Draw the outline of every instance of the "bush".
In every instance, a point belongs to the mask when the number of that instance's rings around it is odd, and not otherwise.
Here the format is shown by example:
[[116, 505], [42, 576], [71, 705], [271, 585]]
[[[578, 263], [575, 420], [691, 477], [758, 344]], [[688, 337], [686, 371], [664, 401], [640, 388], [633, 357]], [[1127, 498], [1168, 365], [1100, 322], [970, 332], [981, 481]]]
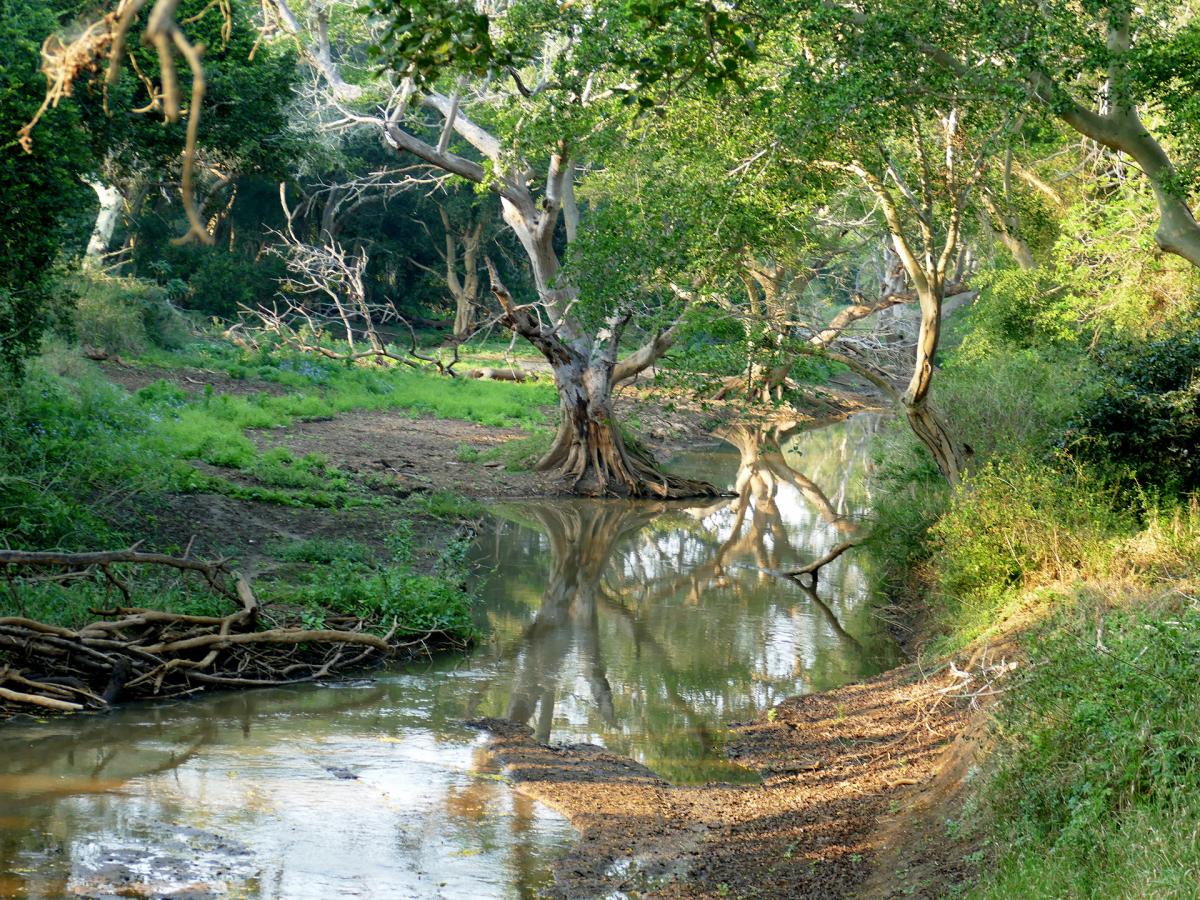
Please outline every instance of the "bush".
[[1097, 354], [1103, 380], [1103, 393], [1089, 401], [1072, 423], [1065, 442], [1072, 454], [1105, 469], [1126, 486], [1136, 486], [1169, 494], [1200, 490], [1200, 332], [1192, 329], [1158, 341], [1140, 344], [1130, 343], [1115, 346]]
[[[114, 539], [114, 530], [101, 514], [118, 515], [123, 499], [140, 492], [166, 489], [174, 477], [172, 463], [152, 451], [145, 414], [121, 389], [95, 379], [71, 383], [34, 368], [23, 385], [0, 392], [0, 545], [35, 548], [101, 546]], [[97, 510], [88, 503], [102, 494], [106, 496], [106, 508]]]
[[997, 620], [1005, 603], [1031, 587], [1052, 582], [1107, 574], [1118, 544], [1111, 539], [1133, 531], [1132, 516], [1113, 511], [1111, 493], [1083, 471], [1060, 472], [1044, 463], [1018, 457], [988, 464], [968, 478], [943, 516], [930, 528], [931, 550], [937, 566], [933, 579], [936, 587], [935, 610], [945, 629], [962, 639], [970, 639]]
[[155, 277], [164, 287], [170, 287], [182, 307], [210, 316], [235, 318], [241, 305], [254, 308], [272, 298], [279, 289], [279, 279], [285, 275], [282, 261], [269, 254], [256, 259], [246, 253], [196, 245], [173, 246], [165, 244], [159, 248], [160, 256], [152, 264]]
[[955, 432], [973, 447], [978, 462], [998, 454], [1025, 453], [1048, 457], [1057, 447], [1063, 428], [1096, 391], [1091, 385], [1095, 370], [1085, 355], [1069, 348], [1035, 349], [992, 344], [982, 354], [979, 347], [967, 347], [946, 365], [935, 387], [936, 400], [944, 409]]
[[169, 349], [183, 346], [189, 338], [189, 331], [183, 318], [171, 303], [165, 290], [153, 284], [134, 278], [118, 278], [91, 274], [72, 277], [67, 283], [76, 292], [75, 335], [81, 343], [92, 345], [114, 354], [136, 355], [144, 352], [151, 344]]

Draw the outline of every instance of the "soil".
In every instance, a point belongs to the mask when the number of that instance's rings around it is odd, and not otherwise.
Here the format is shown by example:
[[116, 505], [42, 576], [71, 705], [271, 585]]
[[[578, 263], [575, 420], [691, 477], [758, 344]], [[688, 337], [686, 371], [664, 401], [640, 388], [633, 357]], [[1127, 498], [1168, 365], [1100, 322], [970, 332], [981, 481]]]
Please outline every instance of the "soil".
[[[844, 897], [937, 896], [963, 873], [960, 869], [941, 869], [935, 882], [919, 866], [930, 846], [946, 848], [946, 856], [960, 862], [968, 852], [947, 835], [946, 819], [957, 820], [963, 780], [978, 734], [964, 734], [969, 723], [983, 720], [958, 693], [959, 680], [947, 670], [927, 678], [909, 664], [867, 682], [785, 701], [763, 720], [733, 726], [727, 753], [739, 763], [760, 773], [762, 785], [672, 786], [644, 767], [592, 745], [547, 746], [534, 742], [527, 727], [496, 719], [473, 723], [495, 735], [491, 750], [519, 790], [561, 811], [582, 834], [579, 843], [556, 865], [554, 895], [566, 898], [606, 896], [840, 898]], [[895, 843], [914, 850], [912, 857], [896, 857]], [[924, 810], [920, 817], [905, 815], [914, 806]], [[925, 797], [933, 784], [937, 801]]]
[[315, 452], [325, 455], [335, 467], [360, 475], [381, 476], [404, 493], [426, 490], [450, 490], [463, 495], [482, 499], [552, 495], [561, 492], [544, 477], [531, 472], [510, 472], [495, 464], [459, 461], [456, 457], [464, 445], [481, 452], [525, 435], [524, 431], [428, 417], [414, 418], [399, 412], [351, 412], [330, 420], [298, 422], [288, 427], [254, 435], [262, 448], [282, 446], [296, 454]]

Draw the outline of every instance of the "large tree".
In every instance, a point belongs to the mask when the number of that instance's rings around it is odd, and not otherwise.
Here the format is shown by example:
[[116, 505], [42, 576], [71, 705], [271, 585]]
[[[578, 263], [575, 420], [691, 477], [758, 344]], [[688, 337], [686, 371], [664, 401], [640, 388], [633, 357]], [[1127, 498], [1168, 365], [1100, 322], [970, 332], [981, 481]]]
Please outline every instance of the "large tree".
[[[598, 165], [634, 120], [638, 107], [630, 67], [639, 52], [655, 52], [655, 38], [621, 4], [584, 7], [564, 7], [542, 0], [512, 3], [488, 18], [461, 8], [402, 3], [387, 7], [379, 42], [390, 67], [371, 87], [373, 103], [361, 103], [344, 76], [327, 74], [339, 66], [334, 54], [323, 54], [319, 70], [329, 83], [329, 103], [339, 111], [338, 124], [376, 129], [388, 146], [443, 173], [466, 180], [498, 198], [504, 220], [521, 245], [533, 276], [536, 297], [516, 298], [494, 277], [493, 286], [507, 327], [532, 343], [545, 357], [553, 371], [560, 398], [560, 422], [553, 444], [538, 468], [559, 473], [574, 490], [584, 494], [671, 497], [711, 492], [712, 487], [662, 473], [645, 453], [626, 443], [612, 409], [612, 389], [650, 367], [670, 346], [680, 299], [660, 293], [618, 297], [588, 297], [562, 266], [562, 253], [589, 224], [575, 197], [577, 183], [589, 166]], [[623, 359], [618, 352], [628, 329], [642, 334], [642, 344]], [[445, 52], [429, 43], [448, 28]], [[679, 65], [702, 71], [701, 61], [685, 58]]]

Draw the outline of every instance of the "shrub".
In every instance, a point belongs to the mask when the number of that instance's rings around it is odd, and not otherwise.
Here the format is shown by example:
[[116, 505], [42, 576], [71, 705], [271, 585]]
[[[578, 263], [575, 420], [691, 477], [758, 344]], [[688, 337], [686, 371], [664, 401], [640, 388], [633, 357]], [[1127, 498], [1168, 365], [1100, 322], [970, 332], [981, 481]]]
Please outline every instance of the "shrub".
[[1091, 385], [1095, 370], [1085, 355], [1069, 348], [1019, 348], [1008, 345], [989, 345], [983, 355], [968, 347], [948, 363], [934, 387], [936, 403], [943, 407], [955, 432], [972, 446], [978, 463], [995, 455], [1020, 452], [1048, 457], [1057, 447], [1063, 428], [1096, 391]]
[[1079, 458], [1102, 467], [1127, 486], [1136, 485], [1165, 493], [1188, 492], [1200, 489], [1200, 332], [1189, 330], [1155, 342], [1120, 344], [1097, 354], [1103, 380], [1103, 391], [1082, 408], [1069, 429], [1065, 445]]
[[94, 345], [115, 354], [136, 355], [144, 352], [151, 344], [170, 349], [182, 346], [188, 339], [189, 330], [182, 316], [171, 304], [166, 291], [153, 284], [134, 278], [116, 278], [99, 275], [81, 275], [70, 278], [67, 283], [77, 294], [75, 317], [76, 336], [81, 343]]
[[1058, 472], [1047, 464], [1019, 457], [988, 464], [967, 479], [946, 512], [930, 530], [933, 556], [936, 560], [937, 613], [947, 629], [968, 640], [995, 621], [1004, 603], [1023, 590], [1054, 581], [1106, 574], [1117, 547], [1112, 538], [1132, 531], [1132, 516], [1113, 511], [1111, 493], [1084, 471]]
[[[102, 545], [113, 538], [113, 529], [102, 516], [117, 514], [124, 498], [142, 491], [162, 490], [173, 478], [171, 463], [152, 450], [144, 412], [117, 387], [97, 380], [65, 381], [34, 368], [23, 385], [0, 391], [0, 545], [40, 547]], [[95, 508], [88, 503], [103, 493], [107, 499], [104, 508]]]

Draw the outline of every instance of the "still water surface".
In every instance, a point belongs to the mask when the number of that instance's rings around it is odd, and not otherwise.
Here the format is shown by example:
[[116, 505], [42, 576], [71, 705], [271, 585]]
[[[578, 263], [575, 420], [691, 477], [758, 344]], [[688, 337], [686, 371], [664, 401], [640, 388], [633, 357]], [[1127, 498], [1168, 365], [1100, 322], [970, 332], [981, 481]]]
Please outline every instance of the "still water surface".
[[634, 757], [675, 782], [750, 781], [754, 776], [724, 760], [721, 725], [751, 718], [789, 694], [820, 690], [879, 672], [896, 662], [893, 648], [867, 607], [864, 578], [852, 551], [825, 568], [815, 593], [778, 574], [817, 558], [854, 534], [871, 498], [866, 448], [878, 420], [865, 414], [832, 426], [791, 435], [744, 427], [728, 430], [724, 445], [681, 455], [674, 467], [736, 490], [737, 496], [697, 505], [562, 500], [513, 502], [495, 505], [474, 549], [481, 622], [488, 636], [472, 654], [379, 673], [361, 681], [211, 696], [171, 705], [126, 707], [111, 714], [0, 727], [0, 896], [496, 897], [529, 895], [548, 880], [550, 860], [572, 837], [560, 816], [512, 790], [490, 762], [484, 737], [460, 723], [478, 715], [527, 721], [541, 740], [588, 741]]

